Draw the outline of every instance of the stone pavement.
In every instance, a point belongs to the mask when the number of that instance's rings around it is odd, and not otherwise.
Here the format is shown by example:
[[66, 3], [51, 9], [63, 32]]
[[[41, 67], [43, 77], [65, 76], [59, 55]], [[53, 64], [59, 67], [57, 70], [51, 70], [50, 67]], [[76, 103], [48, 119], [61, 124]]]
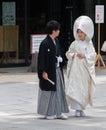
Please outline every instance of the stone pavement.
[[[60, 119], [52, 120], [44, 120], [41, 116], [36, 113], [37, 109], [38, 86], [38, 81], [37, 74], [33, 72], [28, 72], [28, 67], [18, 67], [16, 68], [0, 68], [0, 130], [86, 130], [106, 130], [106, 79], [106, 69], [96, 69], [96, 88], [93, 100], [94, 100], [94, 104], [93, 107], [88, 106], [85, 112], [87, 116], [82, 118], [78, 118], [74, 117], [74, 112], [72, 109], [69, 114], [66, 115], [70, 116], [68, 120], [58, 120]], [[64, 74], [65, 76], [65, 72], [64, 70]]]

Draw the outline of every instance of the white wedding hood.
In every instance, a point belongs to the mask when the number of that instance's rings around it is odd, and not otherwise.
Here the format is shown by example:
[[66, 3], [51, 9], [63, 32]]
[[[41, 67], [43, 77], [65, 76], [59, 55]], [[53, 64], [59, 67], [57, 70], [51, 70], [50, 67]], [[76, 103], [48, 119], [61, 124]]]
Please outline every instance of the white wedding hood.
[[79, 17], [75, 20], [74, 24], [73, 31], [75, 39], [78, 39], [77, 34], [77, 30], [79, 29], [86, 34], [86, 40], [90, 41], [92, 38], [94, 34], [94, 26], [93, 22], [90, 17], [86, 16], [85, 17], [84, 15]]

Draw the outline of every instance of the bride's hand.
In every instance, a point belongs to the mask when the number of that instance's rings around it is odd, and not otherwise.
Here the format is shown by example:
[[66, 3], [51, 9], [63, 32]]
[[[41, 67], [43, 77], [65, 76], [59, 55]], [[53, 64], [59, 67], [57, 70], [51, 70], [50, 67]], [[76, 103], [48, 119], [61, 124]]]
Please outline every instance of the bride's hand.
[[85, 56], [83, 53], [79, 53], [78, 52], [77, 57], [81, 59], [86, 57]]

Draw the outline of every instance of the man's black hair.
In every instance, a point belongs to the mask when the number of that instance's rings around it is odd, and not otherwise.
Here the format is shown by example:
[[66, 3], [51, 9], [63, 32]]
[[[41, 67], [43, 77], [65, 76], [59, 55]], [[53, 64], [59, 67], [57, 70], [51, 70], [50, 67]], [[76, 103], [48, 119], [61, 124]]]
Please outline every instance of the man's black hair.
[[46, 33], [48, 34], [52, 34], [53, 29], [54, 30], [57, 31], [55, 30], [60, 30], [60, 26], [59, 22], [55, 20], [52, 20], [48, 22], [46, 28]]

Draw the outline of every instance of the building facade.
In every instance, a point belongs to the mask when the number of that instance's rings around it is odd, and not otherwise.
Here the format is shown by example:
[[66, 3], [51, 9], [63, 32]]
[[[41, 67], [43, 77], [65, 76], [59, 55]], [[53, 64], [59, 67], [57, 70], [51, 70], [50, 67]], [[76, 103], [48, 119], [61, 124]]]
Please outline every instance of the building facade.
[[[0, 37], [1, 41], [0, 50], [0, 66], [15, 66], [19, 65], [21, 66], [26, 65], [30, 65], [31, 61], [31, 55], [32, 57], [31, 50], [31, 35], [34, 34], [45, 34], [45, 26], [48, 21], [52, 19], [58, 20], [60, 22], [61, 26], [61, 32], [59, 37], [61, 45], [63, 55], [64, 55], [70, 44], [73, 40], [73, 24], [75, 19], [81, 15], [87, 15], [93, 19], [95, 27], [95, 32], [93, 40], [96, 50], [98, 50], [98, 44], [97, 46], [98, 38], [98, 26], [95, 22], [95, 5], [104, 5], [104, 13], [105, 11], [106, 1], [104, 0], [81, 0], [83, 1], [75, 0], [43, 0], [45, 1], [39, 0], [34, 1], [32, 0], [2, 0], [0, 3], [0, 31], [1, 36]], [[104, 23], [101, 24], [101, 40], [100, 38], [101, 47], [105, 40], [106, 24], [106, 19], [104, 16]], [[6, 8], [4, 12], [3, 11], [3, 3], [5, 3], [8, 2], [7, 7], [8, 5], [8, 9], [13, 17], [11, 16], [8, 13], [8, 11], [6, 12]], [[8, 18], [7, 21], [8, 24], [6, 26], [6, 21], [2, 22], [7, 18], [5, 15], [7, 13], [10, 18], [10, 24]], [[15, 3], [14, 9], [10, 4], [8, 4], [12, 2]], [[105, 55], [105, 53], [101, 51], [101, 54]], [[11, 20], [12, 20], [13, 23], [11, 25]]]

